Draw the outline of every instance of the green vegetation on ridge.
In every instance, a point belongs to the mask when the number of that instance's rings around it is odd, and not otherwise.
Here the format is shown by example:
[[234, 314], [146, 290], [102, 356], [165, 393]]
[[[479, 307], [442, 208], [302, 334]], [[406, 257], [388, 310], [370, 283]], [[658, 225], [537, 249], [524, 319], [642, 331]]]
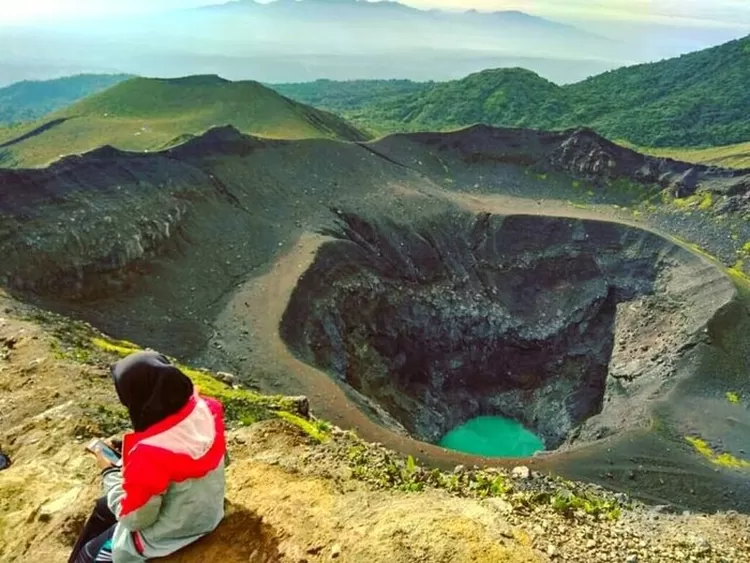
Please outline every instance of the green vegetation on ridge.
[[272, 84], [268, 86], [283, 95], [313, 106], [336, 112], [354, 110], [375, 100], [382, 102], [404, 95], [421, 92], [435, 82], [422, 83], [409, 80], [366, 80], [336, 81], [322, 79], [312, 82], [277, 84]]
[[280, 86], [281, 90], [302, 101], [341, 110], [344, 116], [356, 123], [379, 133], [403, 131], [455, 129], [481, 122], [495, 126], [558, 129], [586, 126], [611, 139], [625, 140], [638, 146], [657, 147], [706, 147], [746, 142], [750, 137], [750, 121], [746, 118], [750, 103], [750, 36], [709, 49], [658, 62], [617, 69], [568, 86], [558, 86], [529, 71], [518, 69], [500, 69], [483, 71], [455, 81], [428, 84], [378, 83], [310, 83], [307, 88]]
[[393, 131], [404, 129], [411, 131], [453, 129], [481, 122], [491, 124], [535, 128], [546, 128], [569, 109], [563, 97], [559, 95], [560, 87], [527, 70], [517, 69], [489, 70], [474, 74], [458, 81], [438, 83], [405, 96], [378, 102], [370, 108], [343, 113], [354, 121], [377, 132]]
[[129, 75], [89, 75], [85, 74], [50, 80], [40, 81], [22, 81], [0, 89], [0, 124], [18, 123], [37, 119], [48, 113], [58, 110], [85, 97], [110, 87], [129, 78]]
[[739, 169], [750, 168], [750, 142], [731, 145], [703, 148], [636, 148], [641, 152], [655, 156], [667, 157], [682, 161]]
[[0, 131], [0, 166], [28, 167], [46, 165], [63, 155], [81, 153], [109, 144], [123, 150], [142, 151], [158, 150], [174, 145], [190, 135], [200, 134], [213, 127], [230, 124], [246, 133], [271, 138], [297, 139], [308, 138], [334, 138], [348, 140], [364, 139], [361, 133], [336, 116], [287, 99], [256, 82], [230, 82], [214, 76], [196, 76], [179, 79], [156, 79], [136, 78], [126, 81], [49, 116], [43, 121]]

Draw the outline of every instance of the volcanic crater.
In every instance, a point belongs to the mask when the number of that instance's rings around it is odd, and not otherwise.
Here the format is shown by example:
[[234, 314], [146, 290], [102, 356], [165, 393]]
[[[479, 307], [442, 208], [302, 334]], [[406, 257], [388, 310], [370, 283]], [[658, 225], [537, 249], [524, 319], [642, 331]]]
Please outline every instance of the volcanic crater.
[[[703, 167], [639, 155], [586, 131], [544, 132], [474, 127], [463, 131], [392, 136], [370, 143], [272, 140], [248, 137], [229, 127], [214, 129], [177, 147], [156, 153], [128, 153], [109, 148], [66, 158], [44, 169], [0, 171], [0, 282], [14, 297], [87, 321], [106, 332], [217, 371], [230, 370], [243, 384], [269, 394], [305, 394], [318, 417], [435, 466], [519, 464], [516, 458], [505, 459], [439, 447], [446, 435], [479, 417], [496, 416], [517, 421], [543, 441], [547, 453], [522, 462], [536, 470], [606, 485], [652, 501], [708, 510], [750, 507], [747, 468], [750, 383], [750, 318], [743, 274], [737, 271], [739, 292], [725, 271], [693, 247], [668, 237], [681, 236], [718, 255], [728, 248], [731, 256], [750, 234], [740, 219], [746, 211], [748, 172]], [[674, 209], [670, 199], [699, 191], [716, 199], [716, 220]], [[664, 202], [638, 219], [637, 200], [662, 193]]]
[[299, 358], [331, 375], [367, 413], [383, 425], [424, 442], [437, 443], [448, 431], [480, 415], [502, 416], [520, 422], [540, 436], [547, 450], [623, 431], [639, 420], [623, 414], [639, 412], [671, 375], [675, 349], [691, 349], [696, 331], [709, 319], [718, 286], [701, 284], [699, 258], [653, 233], [620, 224], [572, 218], [461, 213], [440, 215], [408, 226], [383, 218], [368, 220], [355, 214], [340, 213], [339, 226], [326, 232], [333, 239], [321, 246], [313, 263], [301, 277], [281, 321], [281, 337]]

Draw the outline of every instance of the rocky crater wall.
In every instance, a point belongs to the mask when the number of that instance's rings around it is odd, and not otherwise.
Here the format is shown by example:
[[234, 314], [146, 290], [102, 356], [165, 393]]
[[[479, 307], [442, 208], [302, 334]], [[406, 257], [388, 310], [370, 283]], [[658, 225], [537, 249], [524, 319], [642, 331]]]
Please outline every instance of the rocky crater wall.
[[341, 214], [339, 228], [328, 232], [336, 239], [321, 246], [313, 264], [301, 278], [281, 322], [281, 336], [299, 357], [332, 375], [378, 422], [426, 442], [437, 442], [447, 431], [479, 415], [500, 415], [517, 420], [540, 435], [548, 450], [581, 440], [600, 438], [644, 422], [637, 414], [669, 386], [681, 348], [690, 349], [706, 321], [733, 291], [729, 280], [707, 288], [699, 271], [715, 271], [688, 252], [651, 233], [619, 224], [565, 218], [449, 213], [404, 226], [382, 218], [368, 219], [352, 214]]
[[[600, 185], [619, 179], [635, 182], [655, 192], [666, 190], [671, 196], [683, 198], [704, 191], [724, 197], [723, 212], [746, 216], [750, 211], [750, 170], [729, 169], [677, 161], [672, 159], [645, 155], [611, 142], [590, 129], [582, 128], [558, 132], [508, 128], [496, 128], [485, 125], [477, 125], [462, 130], [446, 133], [419, 133], [391, 135], [368, 145], [374, 151], [439, 180], [444, 179], [446, 166], [455, 176], [468, 165], [475, 175], [472, 181], [466, 176], [462, 183], [485, 189], [497, 172], [493, 167], [505, 168], [509, 165], [524, 167], [533, 166], [540, 170], [564, 173]], [[425, 155], [425, 147], [431, 155]]]

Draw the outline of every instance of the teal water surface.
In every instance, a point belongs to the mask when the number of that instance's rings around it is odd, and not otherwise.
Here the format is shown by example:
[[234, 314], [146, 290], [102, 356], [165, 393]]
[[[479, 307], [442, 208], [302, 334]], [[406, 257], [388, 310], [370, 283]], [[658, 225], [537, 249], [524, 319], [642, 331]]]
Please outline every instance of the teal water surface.
[[442, 447], [466, 453], [490, 457], [525, 457], [544, 449], [544, 444], [537, 436], [512, 419], [496, 416], [482, 416], [470, 420], [447, 433], [438, 444]]

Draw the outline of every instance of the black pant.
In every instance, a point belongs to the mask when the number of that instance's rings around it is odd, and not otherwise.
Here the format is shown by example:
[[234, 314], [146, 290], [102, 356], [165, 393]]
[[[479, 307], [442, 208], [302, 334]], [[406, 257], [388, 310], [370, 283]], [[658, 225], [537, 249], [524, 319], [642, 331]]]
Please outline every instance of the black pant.
[[93, 512], [87, 521], [74, 547], [68, 563], [94, 563], [97, 555], [104, 544], [112, 537], [116, 523], [116, 517], [110, 510], [107, 504], [106, 497], [102, 497], [97, 501]]

